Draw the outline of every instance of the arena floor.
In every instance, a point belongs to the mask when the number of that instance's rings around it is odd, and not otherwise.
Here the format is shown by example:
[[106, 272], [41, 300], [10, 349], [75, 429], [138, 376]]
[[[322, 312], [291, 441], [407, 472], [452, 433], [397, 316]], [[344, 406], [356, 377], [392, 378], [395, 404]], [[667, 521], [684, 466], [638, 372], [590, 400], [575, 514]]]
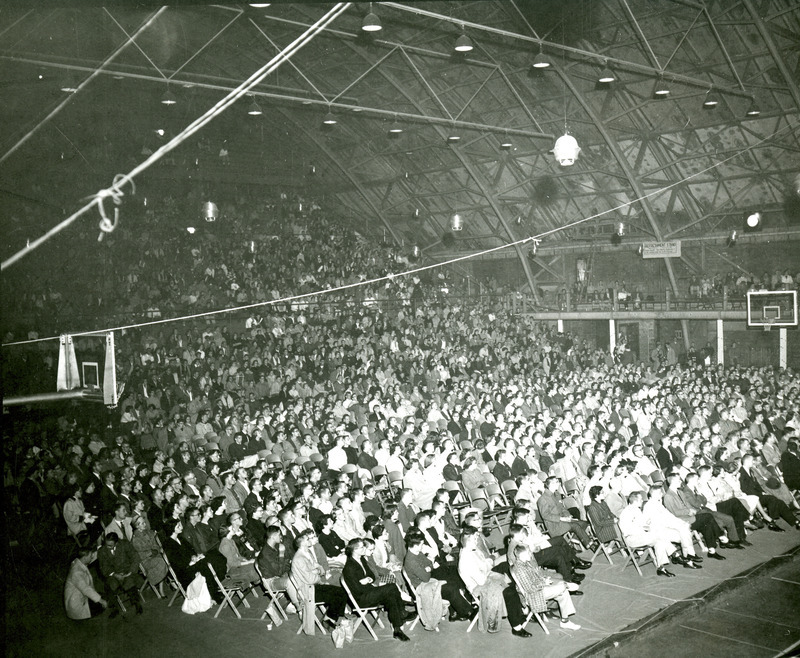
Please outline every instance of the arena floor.
[[[762, 530], [751, 534], [752, 547], [744, 551], [727, 551], [727, 562], [705, 560], [703, 570], [693, 571], [674, 566], [675, 579], [656, 577], [652, 565], [644, 567], [644, 577], [639, 577], [631, 565], [624, 570], [617, 556], [612, 567], [600, 556], [582, 584], [585, 595], [575, 599], [578, 614], [573, 618], [583, 629], [573, 632], [560, 631], [556, 622], [548, 620], [550, 635], [545, 635], [534, 622], [528, 627], [533, 635], [529, 640], [513, 637], [506, 623], [499, 634], [466, 633], [467, 623], [443, 623], [439, 633], [427, 632], [418, 625], [404, 644], [392, 639], [388, 628], [378, 632], [381, 642], [375, 643], [362, 628], [357, 631], [355, 641], [341, 652], [355, 657], [396, 656], [486, 656], [491, 654], [553, 656], [727, 656], [775, 656], [800, 641], [800, 534], [793, 529], [781, 534]], [[106, 616], [79, 624], [64, 618], [60, 590], [67, 567], [32, 572], [29, 563], [38, 556], [12, 548], [9, 559], [6, 617], [6, 650], [8, 656], [326, 656], [336, 652], [329, 636], [296, 636], [297, 617], [270, 631], [259, 618], [264, 606], [257, 603], [240, 622], [230, 611], [223, 611], [216, 621], [209, 612], [192, 617], [148, 594], [144, 615], [108, 620]]]

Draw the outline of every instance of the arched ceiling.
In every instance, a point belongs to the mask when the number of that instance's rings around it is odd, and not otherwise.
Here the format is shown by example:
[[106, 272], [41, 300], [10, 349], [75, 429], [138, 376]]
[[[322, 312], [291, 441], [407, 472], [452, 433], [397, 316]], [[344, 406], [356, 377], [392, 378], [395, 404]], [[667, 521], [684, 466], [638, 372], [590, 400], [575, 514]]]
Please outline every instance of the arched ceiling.
[[[264, 115], [247, 116], [252, 99], [244, 98], [141, 177], [142, 185], [172, 186], [185, 198], [223, 182], [245, 196], [258, 188], [314, 194], [365, 233], [419, 245], [430, 255], [484, 249], [553, 230], [548, 243], [600, 240], [621, 219], [641, 239], [687, 238], [738, 225], [746, 212], [759, 209], [774, 227], [798, 222], [796, 206], [788, 202], [800, 165], [800, 8], [795, 0], [497, 0], [473, 2], [373, 3], [384, 29], [371, 38], [359, 30], [368, 5], [356, 3], [252, 91]], [[133, 43], [118, 49], [158, 10], [154, 8], [10, 8], [0, 12], [0, 171], [6, 256], [62, 218], [59, 209], [74, 212], [81, 198], [109, 186], [115, 173], [127, 171], [248, 77], [330, 9], [331, 5], [275, 3], [264, 9], [245, 5], [183, 6], [164, 8]], [[559, 167], [550, 150], [566, 127], [583, 149], [574, 167]], [[441, 242], [454, 211], [462, 214], [466, 225], [455, 241]], [[455, 55], [452, 46], [463, 29], [476, 46], [469, 54]], [[540, 50], [553, 64], [547, 71], [532, 70], [531, 61]], [[606, 87], [596, 81], [606, 62], [618, 77]], [[659, 79], [671, 89], [667, 99], [654, 100], [653, 89]], [[721, 97], [715, 111], [702, 109], [710, 88]], [[323, 131], [322, 118], [330, 109], [339, 122]], [[97, 70], [98, 74], [75, 94], [67, 93]], [[167, 90], [177, 98], [174, 106], [159, 102]], [[395, 124], [404, 130], [395, 140], [387, 132]], [[559, 227], [598, 215], [564, 232]], [[230, 154], [226, 163], [217, 155], [223, 144]], [[44, 120], [66, 98], [69, 102], [50, 119]], [[455, 145], [445, 141], [451, 133], [461, 137]], [[753, 102], [761, 114], [745, 115]]]

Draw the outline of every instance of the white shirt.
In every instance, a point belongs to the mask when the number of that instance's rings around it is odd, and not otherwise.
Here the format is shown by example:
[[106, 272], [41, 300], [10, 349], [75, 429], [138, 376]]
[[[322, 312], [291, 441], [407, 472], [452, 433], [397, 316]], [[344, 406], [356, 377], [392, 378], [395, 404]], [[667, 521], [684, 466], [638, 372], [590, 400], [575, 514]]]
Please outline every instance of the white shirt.
[[340, 471], [343, 466], [347, 464], [347, 455], [343, 448], [337, 445], [328, 452], [327, 457], [328, 468], [332, 470]]

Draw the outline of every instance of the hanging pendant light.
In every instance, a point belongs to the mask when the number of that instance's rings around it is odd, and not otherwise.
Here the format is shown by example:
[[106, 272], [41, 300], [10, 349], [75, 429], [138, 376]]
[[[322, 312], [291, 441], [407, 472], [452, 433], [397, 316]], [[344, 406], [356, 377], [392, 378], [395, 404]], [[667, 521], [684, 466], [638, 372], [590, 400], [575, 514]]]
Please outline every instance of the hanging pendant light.
[[553, 149], [553, 153], [557, 161], [562, 167], [571, 166], [575, 163], [581, 150], [576, 139], [565, 131], [564, 135], [558, 138]]
[[668, 97], [670, 93], [670, 89], [665, 83], [662, 77], [659, 77], [656, 81], [653, 92], [653, 98], [658, 99], [663, 99]]
[[598, 82], [602, 84], [608, 84], [612, 83], [616, 80], [616, 76], [606, 62], [602, 71], [598, 78]]
[[464, 30], [464, 26], [462, 26], [462, 33], [457, 39], [454, 46], [454, 50], [459, 53], [466, 53], [472, 51], [474, 47], [472, 41], [468, 35], [467, 36]]
[[361, 29], [365, 32], [372, 33], [377, 32], [382, 30], [382, 25], [379, 17], [373, 12], [372, 3], [370, 3], [369, 11], [363, 18]]
[[551, 62], [543, 53], [540, 45], [540, 50], [538, 54], [534, 58], [532, 64], [532, 68], [540, 70], [550, 68]]
[[720, 99], [718, 95], [712, 87], [706, 94], [703, 103], [703, 108], [709, 110], [715, 109], [719, 103]]
[[455, 232], [463, 230], [463, 220], [460, 214], [456, 213], [451, 216], [450, 221], [450, 227], [451, 231]]
[[262, 110], [255, 100], [254, 98], [247, 112], [251, 116], [259, 116], [263, 114]]
[[203, 219], [207, 222], [214, 222], [218, 217], [218, 207], [214, 202], [208, 201], [203, 204], [202, 210], [203, 212]]
[[165, 105], [169, 106], [173, 105], [177, 103], [177, 99], [168, 87], [164, 95], [162, 96], [161, 103]]
[[756, 99], [751, 99], [750, 104], [746, 112], [746, 117], [755, 117], [760, 115], [760, 109], [755, 100]]
[[329, 110], [323, 120], [323, 124], [327, 126], [332, 126], [336, 124], [337, 120], [334, 114]]

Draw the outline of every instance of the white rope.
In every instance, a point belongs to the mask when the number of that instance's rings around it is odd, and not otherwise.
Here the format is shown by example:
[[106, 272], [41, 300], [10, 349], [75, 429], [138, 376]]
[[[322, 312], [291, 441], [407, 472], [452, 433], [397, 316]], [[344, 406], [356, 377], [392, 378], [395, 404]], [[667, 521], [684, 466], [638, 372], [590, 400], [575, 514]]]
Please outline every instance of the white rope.
[[[112, 186], [97, 193], [90, 202], [42, 236], [35, 240], [2, 263], [0, 271], [4, 270], [38, 247], [42, 243], [68, 226], [93, 206], [100, 208], [104, 199], [110, 197], [116, 201], [122, 196], [121, 183], [130, 182], [162, 157], [173, 150], [219, 115], [295, 54], [349, 7], [351, 3], [338, 3], [313, 25], [246, 80], [178, 134], [126, 174], [119, 174], [115, 177]], [[101, 209], [101, 231], [108, 232], [115, 230], [118, 213], [115, 212], [115, 221], [112, 223]]]

